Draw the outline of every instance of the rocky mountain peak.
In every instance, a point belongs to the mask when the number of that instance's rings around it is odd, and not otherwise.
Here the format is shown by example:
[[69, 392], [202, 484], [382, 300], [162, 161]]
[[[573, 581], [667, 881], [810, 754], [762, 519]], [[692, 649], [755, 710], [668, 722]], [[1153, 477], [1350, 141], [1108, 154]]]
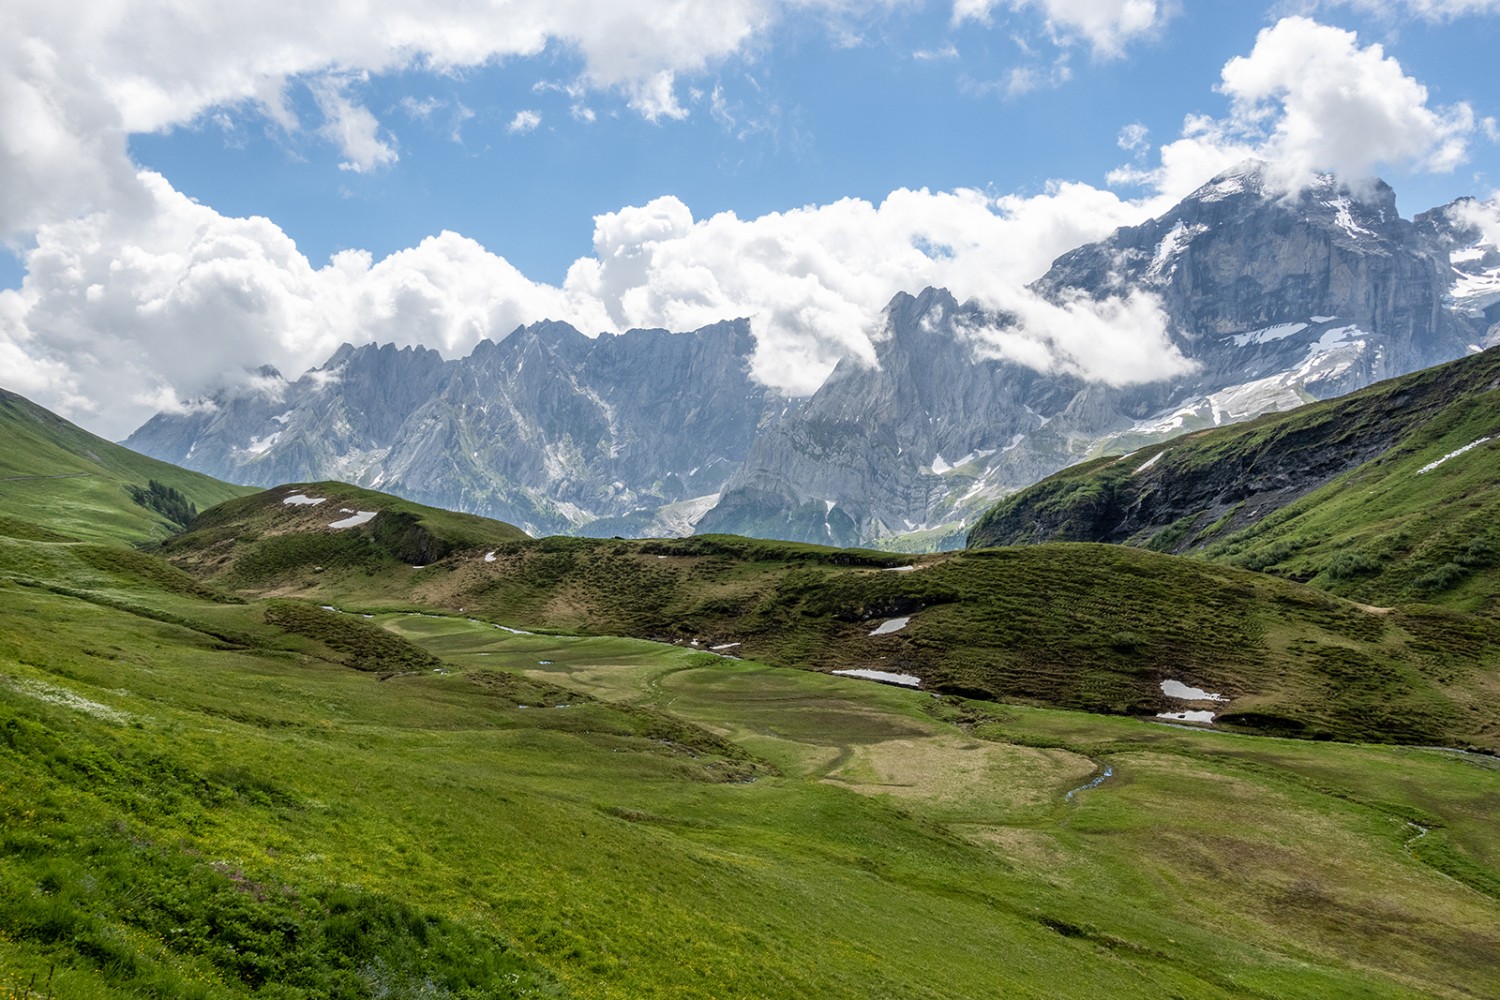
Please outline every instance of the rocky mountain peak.
[[452, 362], [424, 349], [344, 345], [320, 369], [200, 413], [157, 416], [130, 439], [134, 448], [229, 479], [257, 483], [338, 478], [517, 523], [534, 533], [653, 534], [713, 530], [841, 544], [867, 544], [894, 534], [920, 534], [925, 545], [962, 541], [964, 528], [996, 499], [1094, 453], [1127, 451], [1170, 436], [1299, 405], [1455, 357], [1500, 336], [1500, 251], [1480, 245], [1474, 204], [1456, 203], [1408, 222], [1397, 215], [1393, 190], [1380, 182], [1349, 186], [1329, 176], [1290, 197], [1279, 192], [1265, 165], [1250, 161], [1218, 176], [1161, 216], [1060, 256], [1030, 291], [1053, 304], [1139, 294], [1159, 302], [1169, 337], [1196, 366], [1190, 375], [1121, 387], [1043, 371], [980, 350], [983, 330], [1013, 322], [937, 288], [892, 297], [873, 342], [875, 361], [845, 359], [810, 399], [789, 402], [756, 382], [750, 371], [756, 343], [748, 320], [729, 320], [686, 334], [653, 329], [589, 337], [561, 321], [529, 324]]

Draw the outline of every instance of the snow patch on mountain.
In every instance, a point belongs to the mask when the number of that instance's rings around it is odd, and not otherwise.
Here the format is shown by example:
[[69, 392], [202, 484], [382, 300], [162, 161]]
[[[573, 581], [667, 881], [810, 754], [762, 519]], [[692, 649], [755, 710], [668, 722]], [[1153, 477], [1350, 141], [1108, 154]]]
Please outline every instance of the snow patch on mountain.
[[1188, 225], [1179, 219], [1158, 245], [1146, 274], [1146, 281], [1159, 281], [1172, 272], [1176, 265], [1177, 260], [1196, 237], [1208, 231], [1208, 226], [1200, 224]]
[[1243, 347], [1255, 344], [1265, 344], [1284, 339], [1308, 329], [1308, 323], [1290, 323], [1277, 325], [1246, 333], [1235, 335], [1234, 340], [1236, 346]]
[[1455, 450], [1424, 466], [1417, 471], [1418, 475], [1429, 473], [1447, 462], [1487, 443], [1492, 440], [1494, 436], [1486, 436]]

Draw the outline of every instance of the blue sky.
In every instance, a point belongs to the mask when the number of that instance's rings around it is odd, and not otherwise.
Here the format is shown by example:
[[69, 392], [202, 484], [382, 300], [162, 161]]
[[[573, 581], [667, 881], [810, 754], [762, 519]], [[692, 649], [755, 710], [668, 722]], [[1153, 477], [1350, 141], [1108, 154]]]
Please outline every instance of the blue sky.
[[[588, 251], [593, 216], [671, 193], [701, 216], [728, 210], [748, 216], [851, 196], [877, 201], [896, 188], [986, 187], [1008, 192], [1034, 192], [1054, 177], [1099, 183], [1123, 158], [1116, 141], [1120, 128], [1137, 121], [1162, 138], [1174, 136], [1188, 113], [1222, 114], [1226, 100], [1214, 92], [1224, 62], [1247, 51], [1276, 8], [1223, 0], [1188, 4], [1121, 58], [1095, 59], [1083, 44], [1060, 50], [1038, 33], [1035, 12], [995, 13], [993, 23], [952, 23], [951, 8], [936, 3], [898, 10], [863, 24], [857, 41], [841, 37], [813, 17], [792, 18], [771, 32], [767, 44], [680, 82], [688, 118], [647, 120], [610, 92], [586, 95], [592, 123], [571, 116], [574, 99], [560, 90], [581, 72], [579, 56], [554, 42], [545, 54], [443, 75], [410, 70], [377, 76], [354, 88], [398, 146], [398, 163], [366, 175], [339, 170], [340, 150], [315, 133], [287, 134], [253, 109], [236, 109], [130, 141], [135, 161], [165, 174], [178, 189], [230, 215], [268, 215], [315, 261], [339, 249], [365, 248], [382, 257], [446, 228], [471, 236], [539, 280], [560, 281], [569, 262]], [[1500, 114], [1494, 71], [1500, 19], [1472, 17], [1444, 23], [1373, 19], [1357, 10], [1322, 10], [1320, 21], [1352, 28], [1385, 47], [1444, 104], [1466, 99], [1486, 114]], [[1500, 185], [1493, 145], [1475, 149], [1468, 167], [1444, 176], [1391, 174], [1407, 214]], [[1003, 89], [1012, 70], [1030, 66], [1045, 74], [1064, 55], [1072, 78], [1012, 97]], [[516, 113], [538, 111], [541, 124], [522, 134], [506, 131]], [[318, 109], [307, 89], [292, 88], [300, 119], [314, 119]], [[714, 113], [712, 94], [717, 88], [729, 118]], [[425, 119], [414, 115], [409, 103], [432, 106]], [[1028, 58], [1014, 34], [1038, 51]]]
[[[1289, 185], [1319, 169], [1386, 176], [1408, 215], [1466, 194], [1488, 197], [1500, 186], [1493, 57], [1500, 39], [1500, 0], [1435, 0], [1247, 3], [1224, 0], [897, 0], [853, 5], [842, 0], [643, 0], [633, 5], [506, 0], [486, 6], [345, 0], [308, 20], [206, 0], [189, 23], [171, 5], [115, 0], [78, 7], [26, 0], [0, 56], [0, 112], [23, 124], [0, 152], [14, 185], [0, 200], [0, 224], [10, 248], [0, 273], [0, 380], [116, 436], [157, 408], [179, 406], [265, 360], [295, 371], [320, 361], [344, 338], [426, 343], [456, 355], [523, 322], [563, 317], [591, 334], [636, 325], [688, 326], [748, 314], [761, 345], [760, 374], [789, 392], [806, 392], [840, 356], [865, 356], [884, 300], [929, 282], [1004, 304], [1057, 253], [1159, 210], [1242, 154], [1285, 162]], [[1370, 127], [1340, 135], [1339, 122], [1369, 118]], [[1233, 84], [1225, 66], [1246, 64]]]

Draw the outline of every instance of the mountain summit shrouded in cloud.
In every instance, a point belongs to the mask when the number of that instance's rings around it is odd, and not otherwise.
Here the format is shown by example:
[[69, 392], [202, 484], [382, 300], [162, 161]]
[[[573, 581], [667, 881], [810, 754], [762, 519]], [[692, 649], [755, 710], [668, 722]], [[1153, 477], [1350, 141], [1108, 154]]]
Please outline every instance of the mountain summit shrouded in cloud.
[[[1219, 171], [1252, 156], [1267, 161], [1267, 177], [1292, 193], [1331, 169], [1352, 186], [1393, 171], [1434, 204], [1464, 192], [1487, 196], [1496, 128], [1469, 50], [1495, 31], [1495, 3], [1320, 4], [1316, 17], [1213, 13], [1143, 0], [845, 4], [839, 0], [542, 4], [519, 0], [489, 4], [344, 4], [286, 13], [228, 5], [98, 4], [70, 13], [65, 4], [20, 3], [0, 17], [0, 161], [7, 177], [0, 217], [20, 268], [0, 299], [0, 381], [117, 438], [157, 411], [179, 409], [266, 364], [299, 374], [347, 342], [428, 346], [453, 359], [539, 320], [566, 321], [588, 336], [637, 328], [695, 329], [741, 317], [750, 323], [754, 380], [782, 395], [808, 396], [840, 362], [876, 365], [886, 302], [931, 285], [1018, 319], [1019, 342], [1035, 361], [1106, 382], [1147, 381], [1182, 370], [1150, 291], [1049, 302], [1026, 289], [1062, 253], [1158, 215]], [[550, 279], [525, 266], [534, 246], [592, 227], [592, 244], [552, 258]], [[1418, 18], [1429, 42], [1404, 47], [1390, 23]], [[1005, 96], [1017, 72], [1038, 85]]]

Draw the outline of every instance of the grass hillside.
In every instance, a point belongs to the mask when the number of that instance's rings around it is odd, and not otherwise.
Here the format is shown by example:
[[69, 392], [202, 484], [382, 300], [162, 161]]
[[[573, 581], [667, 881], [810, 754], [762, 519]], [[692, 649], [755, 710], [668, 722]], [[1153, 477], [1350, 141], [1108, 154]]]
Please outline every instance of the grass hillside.
[[[966, 701], [639, 640], [507, 632], [475, 616], [331, 611], [305, 600], [224, 595], [151, 555], [124, 548], [10, 535], [0, 538], [0, 996], [60, 998], [690, 997], [1357, 998], [1476, 997], [1491, 993], [1500, 938], [1500, 773], [1489, 759], [1431, 750], [1287, 740], [1172, 728], [1139, 720]], [[686, 542], [662, 549], [570, 541], [457, 552], [425, 570], [326, 566], [316, 581], [424, 594], [468, 578], [495, 583], [494, 600], [525, 596], [503, 578], [555, 572], [557, 586], [526, 585], [533, 601], [637, 580], [633, 563], [725, 588], [764, 572], [739, 540]], [[877, 554], [755, 546], [793, 582], [777, 615], [843, 629], [817, 595], [936, 595], [946, 562], [910, 573], [879, 573]], [[1342, 635], [1346, 605], [1272, 580], [1266, 598], [1317, 597], [1323, 636]], [[604, 561], [572, 590], [566, 556]], [[943, 605], [929, 604], [912, 615], [913, 637]], [[949, 562], [1003, 567], [1008, 553]], [[1115, 550], [1156, 574], [1153, 554]], [[1222, 573], [1248, 597], [1251, 574]], [[1026, 605], [995, 605], [997, 619]]]
[[249, 585], [295, 572], [329, 572], [337, 576], [354, 573], [373, 580], [389, 572], [438, 561], [456, 551], [512, 543], [529, 538], [522, 530], [502, 522], [420, 505], [386, 494], [336, 482], [287, 485], [234, 500], [201, 513], [193, 522], [190, 536], [177, 536], [162, 543], [164, 553], [192, 553], [188, 561], [200, 575], [215, 575], [231, 586]]
[[[0, 389], [0, 486], [0, 534], [22, 536], [54, 533], [89, 541], [146, 541], [159, 539], [182, 526], [172, 520], [182, 501], [203, 509], [252, 491], [140, 455], [89, 433], [16, 394]], [[142, 492], [142, 503], [132, 498], [132, 487]], [[164, 488], [152, 493], [153, 480]]]
[[1295, 579], [1365, 603], [1382, 606], [1427, 602], [1490, 615], [1500, 612], [1500, 349], [1376, 385], [1353, 395], [1237, 426], [1194, 434], [1123, 457], [1097, 460], [1059, 473], [993, 508], [970, 535], [971, 547], [1064, 539], [1118, 542], [1163, 551], [1198, 554], [1211, 560]]
[[[1288, 581], [1150, 552], [1100, 545], [1054, 545], [924, 557], [914, 562], [890, 554], [715, 536], [647, 542], [561, 538], [489, 542], [413, 568], [394, 561], [378, 542], [378, 522], [343, 533], [327, 531], [326, 517], [282, 503], [284, 489], [207, 512], [199, 528], [166, 542], [161, 552], [187, 573], [250, 597], [291, 597], [363, 611], [416, 607], [532, 629], [647, 638], [816, 670], [871, 669], [919, 676], [930, 691], [1118, 714], [1152, 714], [1181, 706], [1164, 696], [1159, 683], [1176, 679], [1232, 699], [1216, 706], [1220, 724], [1300, 736], [1500, 748], [1500, 623], [1432, 608], [1376, 612]], [[883, 623], [907, 618], [900, 630], [872, 636]]]

